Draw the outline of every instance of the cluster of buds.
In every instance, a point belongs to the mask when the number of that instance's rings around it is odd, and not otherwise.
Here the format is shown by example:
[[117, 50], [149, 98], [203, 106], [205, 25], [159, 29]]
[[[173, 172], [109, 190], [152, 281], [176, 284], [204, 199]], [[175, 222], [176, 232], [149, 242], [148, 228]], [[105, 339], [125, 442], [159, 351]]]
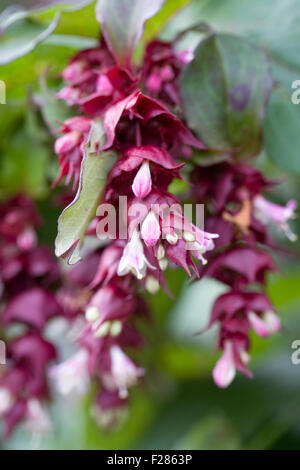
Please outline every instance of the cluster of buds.
[[296, 239], [288, 224], [289, 219], [293, 218], [297, 204], [293, 199], [284, 207], [268, 201], [262, 194], [263, 191], [270, 189], [274, 186], [274, 182], [266, 180], [259, 170], [247, 165], [238, 164], [233, 162], [224, 162], [203, 168], [195, 168], [192, 177], [195, 184], [195, 196], [197, 200], [205, 201], [206, 212], [206, 223], [209, 228], [221, 232], [222, 236], [218, 242], [217, 252], [211, 256], [207, 267], [203, 270], [202, 275], [210, 276], [229, 286], [229, 292], [220, 296], [214, 305], [209, 326], [215, 323], [219, 324], [219, 348], [224, 352], [213, 370], [213, 378], [218, 386], [227, 387], [235, 377], [236, 370], [241, 371], [249, 377], [253, 376], [246, 366], [250, 360], [249, 350], [250, 346], [249, 333], [252, 328], [260, 337], [266, 337], [280, 330], [282, 324], [264, 290], [267, 274], [277, 269], [268, 251], [278, 248], [268, 232], [268, 226], [273, 224], [291, 240]]
[[192, 53], [188, 51], [177, 53], [171, 43], [154, 40], [148, 44], [145, 53], [143, 72], [146, 90], [149, 95], [159, 99], [170, 106], [180, 106], [181, 104], [177, 83], [177, 79], [182, 69], [192, 58]]
[[[54, 317], [63, 315], [64, 311], [58, 301], [52, 288], [60, 278], [60, 272], [57, 262], [48, 248], [37, 244], [36, 228], [40, 221], [35, 208], [31, 200], [24, 196], [19, 196], [10, 201], [1, 204], [0, 245], [1, 299], [1, 326], [4, 330], [3, 339], [6, 348], [6, 356], [0, 371], [0, 414], [4, 420], [4, 436], [8, 437], [18, 423], [23, 422], [34, 435], [39, 435], [50, 430], [51, 424], [45, 405], [49, 398], [48, 380], [46, 370], [48, 364], [56, 358], [56, 350], [53, 344], [46, 339], [44, 335], [46, 324]], [[19, 324], [18, 330], [12, 327]]]

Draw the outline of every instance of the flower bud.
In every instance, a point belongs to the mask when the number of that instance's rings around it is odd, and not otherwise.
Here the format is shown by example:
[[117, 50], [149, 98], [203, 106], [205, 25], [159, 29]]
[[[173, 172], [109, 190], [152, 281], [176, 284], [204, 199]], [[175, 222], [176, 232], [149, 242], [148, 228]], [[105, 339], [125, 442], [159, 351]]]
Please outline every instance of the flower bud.
[[159, 222], [156, 215], [151, 210], [145, 218], [142, 224], [141, 231], [142, 238], [147, 246], [152, 246], [156, 244], [159, 239], [161, 235], [161, 231]]
[[139, 198], [143, 198], [147, 196], [150, 192], [152, 187], [152, 182], [150, 169], [148, 161], [144, 161], [140, 168], [139, 169], [135, 177], [132, 185], [132, 189], [135, 196]]

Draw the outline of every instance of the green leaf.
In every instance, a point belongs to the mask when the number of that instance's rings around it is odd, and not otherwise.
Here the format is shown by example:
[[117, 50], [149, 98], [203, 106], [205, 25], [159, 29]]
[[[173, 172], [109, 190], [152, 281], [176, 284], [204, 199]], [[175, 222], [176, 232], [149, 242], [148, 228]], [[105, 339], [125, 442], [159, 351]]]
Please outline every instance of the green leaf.
[[162, 36], [165, 39], [173, 39], [179, 32], [203, 22], [208, 22], [215, 31], [231, 33], [242, 35], [255, 44], [265, 49], [270, 59], [273, 77], [288, 86], [295, 79], [299, 78], [300, 70], [300, 56], [299, 52], [300, 32], [300, 12], [298, 0], [221, 0], [199, 0], [195, 0], [177, 13], [166, 26]]
[[[12, 5], [5, 2], [1, 9], [0, 22], [0, 65], [6, 64], [29, 53], [41, 42], [50, 36], [57, 26], [60, 18], [60, 12], [66, 10], [76, 11], [84, 6], [92, 0], [48, 0], [44, 1], [38, 0], [23, 1], [21, 0]], [[38, 11], [52, 8], [52, 13], [48, 21], [44, 24], [33, 19]], [[53, 9], [54, 5], [57, 8]]]
[[23, 19], [14, 23], [13, 25], [9, 27], [1, 38], [0, 43], [0, 65], [6, 64], [20, 57], [27, 54], [31, 51], [41, 42], [49, 36], [55, 29], [58, 23], [59, 18], [59, 14], [56, 14], [51, 22], [48, 26], [41, 25], [28, 19]]
[[223, 34], [213, 34], [201, 42], [195, 52], [195, 59], [187, 66], [182, 75], [180, 86], [184, 109], [187, 120], [190, 126], [207, 146], [216, 149], [230, 151], [234, 149], [236, 157], [245, 157], [257, 154], [261, 147], [261, 122], [271, 86], [271, 80], [268, 68], [268, 62], [263, 52], [240, 37]]
[[40, 82], [41, 88], [41, 93], [39, 101], [39, 104], [43, 118], [50, 131], [56, 131], [60, 127], [60, 123], [64, 122], [68, 118], [72, 117], [72, 110], [67, 106], [65, 102], [56, 98], [54, 93], [47, 86], [45, 78], [43, 76]]
[[291, 91], [287, 92], [284, 88], [278, 88], [272, 92], [263, 126], [265, 145], [268, 156], [279, 166], [285, 169], [300, 174], [300, 160], [299, 156], [300, 140], [300, 104], [293, 104], [291, 100]]
[[98, 0], [96, 10], [97, 18], [101, 25], [103, 33], [111, 50], [118, 62], [122, 65], [129, 65], [135, 48], [142, 35], [145, 21], [153, 16], [159, 11], [165, 0]]
[[100, 119], [93, 122], [88, 142], [85, 146], [84, 156], [82, 164], [80, 181], [78, 190], [74, 200], [61, 214], [58, 221], [58, 234], [55, 243], [55, 250], [56, 256], [65, 258], [69, 264], [74, 264], [80, 260], [80, 249], [82, 245], [85, 232], [91, 219], [95, 216], [97, 207], [101, 199], [106, 182], [107, 175], [116, 160], [116, 153], [111, 151], [97, 153], [98, 146], [105, 143], [105, 134], [102, 122]]
[[73, 35], [61, 34], [53, 34], [45, 40], [45, 44], [53, 46], [62, 47], [66, 47], [80, 50], [83, 49], [94, 48], [98, 46], [99, 42], [97, 39], [92, 38]]

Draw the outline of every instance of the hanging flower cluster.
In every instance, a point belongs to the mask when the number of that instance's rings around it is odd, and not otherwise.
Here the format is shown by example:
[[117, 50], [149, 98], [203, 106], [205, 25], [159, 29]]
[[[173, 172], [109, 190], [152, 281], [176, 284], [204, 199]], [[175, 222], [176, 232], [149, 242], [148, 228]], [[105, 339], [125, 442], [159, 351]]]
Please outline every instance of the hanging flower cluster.
[[148, 315], [147, 306], [141, 297], [137, 294], [134, 279], [126, 278], [120, 278], [117, 274], [117, 264], [124, 245], [117, 242], [104, 249], [99, 249], [89, 254], [80, 264], [69, 271], [67, 284], [59, 291], [59, 298], [65, 309], [69, 314], [70, 325], [75, 324], [85, 311], [85, 321], [80, 326], [79, 333], [76, 338], [78, 349], [76, 353], [65, 361], [52, 367], [49, 373], [50, 377], [59, 393], [63, 395], [82, 395], [87, 392], [92, 380], [98, 384], [100, 388], [93, 409], [93, 413], [97, 421], [104, 425], [111, 425], [115, 423], [127, 404], [128, 388], [136, 383], [144, 374], [144, 369], [136, 365], [125, 352], [125, 348], [140, 348], [143, 344], [143, 338], [138, 331], [137, 326], [139, 319], [147, 319]]
[[46, 369], [49, 363], [56, 358], [56, 350], [53, 344], [45, 338], [44, 333], [47, 322], [54, 317], [64, 315], [63, 309], [57, 299], [53, 288], [60, 279], [60, 272], [58, 264], [49, 248], [37, 243], [36, 229], [41, 221], [31, 200], [24, 196], [19, 196], [0, 205], [0, 261], [1, 283], [1, 330], [5, 331], [2, 336], [6, 351], [5, 364], [0, 367], [0, 414], [4, 420], [4, 436], [8, 437], [18, 423], [24, 422], [27, 428], [35, 434], [39, 434], [49, 431], [51, 424], [45, 405], [49, 398], [49, 389]]
[[[99, 251], [83, 261], [81, 265], [70, 272], [71, 278], [77, 272], [85, 272], [88, 265], [92, 270], [91, 257], [99, 259], [94, 278], [80, 286], [89, 289], [90, 295], [85, 308], [86, 326], [78, 341], [79, 351], [63, 364], [54, 367], [51, 373], [56, 380], [58, 389], [63, 393], [84, 389], [83, 385], [96, 377], [102, 386], [97, 401], [98, 409], [102, 408], [101, 416], [114, 416], [127, 399], [127, 389], [144, 375], [144, 370], [134, 364], [123, 348], [142, 345], [142, 339], [134, 327], [135, 317], [145, 313], [146, 307], [137, 294], [138, 280], [151, 293], [157, 292], [160, 285], [167, 289], [163, 275], [169, 263], [180, 265], [191, 275], [190, 269], [199, 277], [197, 262], [206, 263], [205, 253], [214, 249], [214, 240], [218, 235], [205, 232], [191, 223], [184, 214], [180, 201], [168, 191], [168, 187], [174, 178], [181, 178], [180, 169], [185, 164], [179, 161], [180, 157], [190, 155], [193, 148], [204, 148], [203, 144], [197, 140], [188, 128], [161, 102], [137, 89], [138, 79], [152, 95], [160, 96], [160, 87], [153, 89], [155, 77], [159, 76], [169, 103], [178, 104], [179, 99], [174, 80], [184, 63], [172, 50], [171, 43], [154, 43], [149, 45], [142, 72], [129, 70], [114, 64], [103, 40], [98, 49], [84, 51], [72, 59], [62, 76], [70, 83], [57, 95], [69, 104], [77, 104], [82, 114], [66, 121], [61, 128], [63, 135], [56, 140], [55, 149], [60, 156], [60, 173], [58, 181], [66, 174], [66, 184], [72, 180], [76, 189], [80, 175], [80, 166], [91, 122], [97, 118], [102, 117], [107, 140], [98, 151], [116, 150], [120, 156], [109, 173], [103, 199], [99, 209], [109, 207], [114, 209], [118, 221], [112, 241]], [[105, 228], [105, 219], [101, 215], [92, 222], [87, 234], [104, 238], [111, 234]], [[120, 197], [127, 197], [125, 208], [120, 207]]]
[[247, 367], [250, 360], [249, 352], [250, 346], [249, 333], [252, 328], [259, 336], [265, 337], [280, 330], [281, 322], [265, 292], [266, 277], [268, 273], [277, 270], [269, 250], [278, 248], [268, 232], [269, 225], [273, 225], [287, 236], [292, 242], [296, 239], [287, 222], [294, 217], [297, 204], [294, 200], [289, 201], [285, 207], [269, 202], [262, 194], [265, 190], [272, 189], [274, 182], [266, 180], [260, 171], [250, 166], [230, 162], [223, 162], [203, 168], [195, 168], [192, 175], [193, 186], [196, 200], [205, 202], [206, 212], [206, 226], [213, 230], [217, 230], [223, 235], [218, 242], [218, 251], [210, 257], [208, 266], [203, 270], [202, 276], [210, 276], [229, 286], [230, 290], [218, 298], [213, 307], [209, 326], [218, 323], [220, 327], [219, 334], [219, 348], [224, 351], [213, 371], [214, 380], [219, 387], [227, 387], [235, 377], [236, 369], [251, 378], [252, 374]]

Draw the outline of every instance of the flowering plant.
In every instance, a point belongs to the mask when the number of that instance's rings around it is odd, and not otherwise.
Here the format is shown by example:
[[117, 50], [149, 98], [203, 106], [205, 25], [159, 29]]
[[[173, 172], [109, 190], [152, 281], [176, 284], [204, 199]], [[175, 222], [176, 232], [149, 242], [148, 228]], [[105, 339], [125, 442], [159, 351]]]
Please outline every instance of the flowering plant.
[[[24, 194], [2, 200], [0, 211], [1, 332], [7, 347], [7, 363], [0, 374], [0, 409], [6, 438], [21, 421], [38, 436], [52, 428], [46, 406], [57, 393], [66, 396], [93, 394], [91, 409], [94, 420], [103, 427], [116, 428], [130, 409], [130, 388], [155, 383], [145, 354], [153, 326], [153, 303], [162, 295], [176, 301], [177, 289], [169, 279], [173, 275], [199, 289], [207, 281], [217, 286], [208, 316], [201, 304], [191, 307], [195, 311], [193, 332], [200, 340], [211, 329], [216, 331], [215, 343], [218, 351], [211, 374], [218, 388], [228, 388], [239, 370], [249, 378], [253, 377], [250, 361], [254, 334], [264, 338], [282, 331], [284, 323], [268, 292], [268, 277], [278, 271], [277, 255], [289, 257], [292, 249], [285, 241], [296, 242], [295, 217], [298, 203], [294, 197], [279, 205], [277, 195], [281, 181], [266, 170], [265, 153], [278, 163], [278, 149], [272, 140], [282, 143], [274, 131], [273, 108], [278, 102], [279, 72], [272, 65], [263, 45], [231, 33], [212, 29], [209, 23], [211, 12], [204, 12], [207, 22], [200, 21], [196, 1], [178, 13], [180, 27], [169, 25], [163, 38], [152, 37], [146, 44], [141, 41], [145, 22], [164, 10], [163, 0], [97, 0], [95, 16], [101, 27], [101, 36], [69, 57], [60, 75], [58, 87], [56, 77], [41, 77], [41, 93], [31, 93], [28, 100], [31, 115], [22, 122], [23, 135], [39, 134], [39, 146], [51, 156], [51, 170], [45, 171], [51, 208], [62, 207], [54, 247], [45, 246], [40, 240], [41, 216], [31, 197]], [[48, 331], [60, 322], [63, 326], [63, 340], [72, 352], [65, 354]], [[28, 44], [28, 52], [57, 26], [59, 11], [51, 24]], [[4, 36], [9, 35], [14, 19], [6, 9], [3, 24]], [[295, 165], [286, 148], [285, 169]], [[22, 10], [23, 20], [40, 9]], [[6, 63], [18, 57], [7, 50]], [[199, 18], [196, 23], [190, 21], [189, 10]], [[23, 183], [20, 193], [31, 193]], [[21, 333], [14, 334], [15, 323], [21, 328]], [[55, 92], [47, 87], [52, 79]], [[137, 46], [143, 45], [145, 50], [139, 53]]]

